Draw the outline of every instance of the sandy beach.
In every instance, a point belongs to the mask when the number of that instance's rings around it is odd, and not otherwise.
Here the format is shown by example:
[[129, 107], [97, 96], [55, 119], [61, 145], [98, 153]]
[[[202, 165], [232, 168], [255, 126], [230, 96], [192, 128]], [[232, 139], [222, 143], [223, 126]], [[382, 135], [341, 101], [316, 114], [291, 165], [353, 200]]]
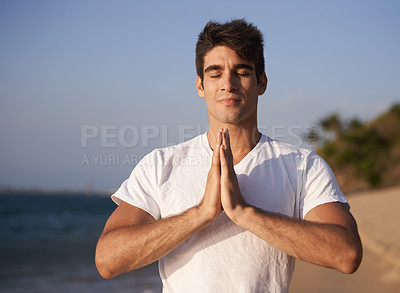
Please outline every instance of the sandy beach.
[[400, 213], [398, 212], [400, 205], [400, 186], [383, 189], [356, 193], [348, 195], [348, 199], [351, 206], [351, 210], [357, 221], [364, 248], [364, 256], [360, 267], [357, 272], [351, 275], [346, 275], [339, 272], [300, 261], [296, 261], [296, 267], [291, 286], [291, 292], [324, 293], [352, 292], [373, 293], [379, 292], [392, 293], [399, 292], [400, 284]]

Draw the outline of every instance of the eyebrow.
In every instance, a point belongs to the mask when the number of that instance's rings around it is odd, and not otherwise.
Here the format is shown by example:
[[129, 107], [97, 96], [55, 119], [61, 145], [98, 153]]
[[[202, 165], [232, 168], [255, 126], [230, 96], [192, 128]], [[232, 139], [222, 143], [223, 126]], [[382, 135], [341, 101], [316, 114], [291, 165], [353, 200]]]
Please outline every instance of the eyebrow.
[[[254, 70], [254, 67], [248, 64], [241, 63], [234, 66], [234, 69], [243, 69]], [[222, 68], [222, 66], [218, 65], [211, 65], [204, 70], [205, 73], [210, 71], [217, 70], [221, 70]]]
[[205, 73], [209, 71], [218, 70], [222, 69], [223, 68], [219, 65], [212, 65], [208, 67], [204, 70]]
[[254, 67], [248, 64], [238, 64], [233, 67], [236, 69], [243, 69], [254, 70]]

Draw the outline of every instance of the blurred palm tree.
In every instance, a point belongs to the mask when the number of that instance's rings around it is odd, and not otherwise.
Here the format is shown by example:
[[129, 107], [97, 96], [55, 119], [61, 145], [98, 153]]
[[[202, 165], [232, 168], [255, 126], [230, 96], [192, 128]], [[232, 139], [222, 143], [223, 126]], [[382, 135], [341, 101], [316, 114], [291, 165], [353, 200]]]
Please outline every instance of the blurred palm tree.
[[[354, 170], [356, 175], [366, 182], [371, 187], [375, 187], [380, 185], [385, 178], [384, 184], [393, 184], [400, 182], [400, 172], [396, 173], [400, 166], [400, 153], [397, 151], [400, 147], [400, 104], [394, 104], [391, 109], [371, 122], [364, 123], [358, 118], [347, 120], [342, 119], [338, 113], [334, 113], [320, 120], [317, 127], [312, 128], [306, 133], [305, 138], [309, 143], [318, 146], [316, 150], [329, 164], [336, 173], [344, 172], [344, 170]], [[355, 179], [344, 176], [344, 180], [350, 181]]]
[[321, 120], [319, 124], [325, 132], [332, 132], [334, 133], [336, 137], [340, 137], [342, 133], [343, 129], [343, 124], [339, 115], [340, 114], [334, 113], [322, 119]]

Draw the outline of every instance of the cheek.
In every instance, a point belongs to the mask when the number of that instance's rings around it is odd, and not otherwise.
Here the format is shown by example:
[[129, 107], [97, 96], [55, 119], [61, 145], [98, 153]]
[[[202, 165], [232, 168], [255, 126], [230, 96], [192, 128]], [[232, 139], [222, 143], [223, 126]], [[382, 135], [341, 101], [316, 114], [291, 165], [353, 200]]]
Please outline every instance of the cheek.
[[214, 92], [215, 90], [218, 86], [216, 83], [216, 81], [213, 81], [207, 80], [207, 83], [206, 80], [203, 84], [203, 90], [206, 92], [211, 93], [209, 92]]

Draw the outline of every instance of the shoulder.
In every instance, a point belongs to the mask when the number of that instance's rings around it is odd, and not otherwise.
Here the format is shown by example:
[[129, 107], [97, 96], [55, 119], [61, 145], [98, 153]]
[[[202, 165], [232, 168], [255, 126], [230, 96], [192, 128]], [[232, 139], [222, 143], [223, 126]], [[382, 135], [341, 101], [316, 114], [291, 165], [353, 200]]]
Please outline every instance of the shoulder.
[[300, 147], [287, 143], [274, 139], [262, 134], [260, 141], [261, 146], [261, 150], [268, 153], [272, 156], [276, 158], [283, 158], [281, 159], [290, 158], [296, 158], [302, 160], [306, 159], [313, 156], [318, 156], [313, 150]]
[[181, 162], [183, 159], [187, 159], [195, 154], [200, 156], [201, 155], [206, 155], [207, 153], [204, 140], [205, 139], [205, 134], [201, 134], [187, 141], [174, 145], [155, 149], [149, 153], [140, 161], [138, 165], [143, 165], [162, 166], [171, 164], [178, 161]]
[[180, 173], [186, 174], [189, 171], [193, 171], [193, 169], [206, 168], [210, 163], [210, 156], [204, 142], [205, 133], [196, 137], [188, 141], [171, 146], [155, 149], [140, 160], [133, 170], [130, 177], [142, 180], [151, 180], [153, 186], [160, 186], [166, 182], [169, 178], [175, 174]]
[[295, 165], [298, 171], [302, 171], [307, 173], [312, 172], [333, 173], [329, 166], [321, 156], [317, 154], [314, 150], [301, 147], [289, 144], [269, 137], [263, 134], [260, 141], [261, 145], [261, 150], [266, 157], [275, 159], [278, 161], [286, 163], [290, 162], [290, 163]]

